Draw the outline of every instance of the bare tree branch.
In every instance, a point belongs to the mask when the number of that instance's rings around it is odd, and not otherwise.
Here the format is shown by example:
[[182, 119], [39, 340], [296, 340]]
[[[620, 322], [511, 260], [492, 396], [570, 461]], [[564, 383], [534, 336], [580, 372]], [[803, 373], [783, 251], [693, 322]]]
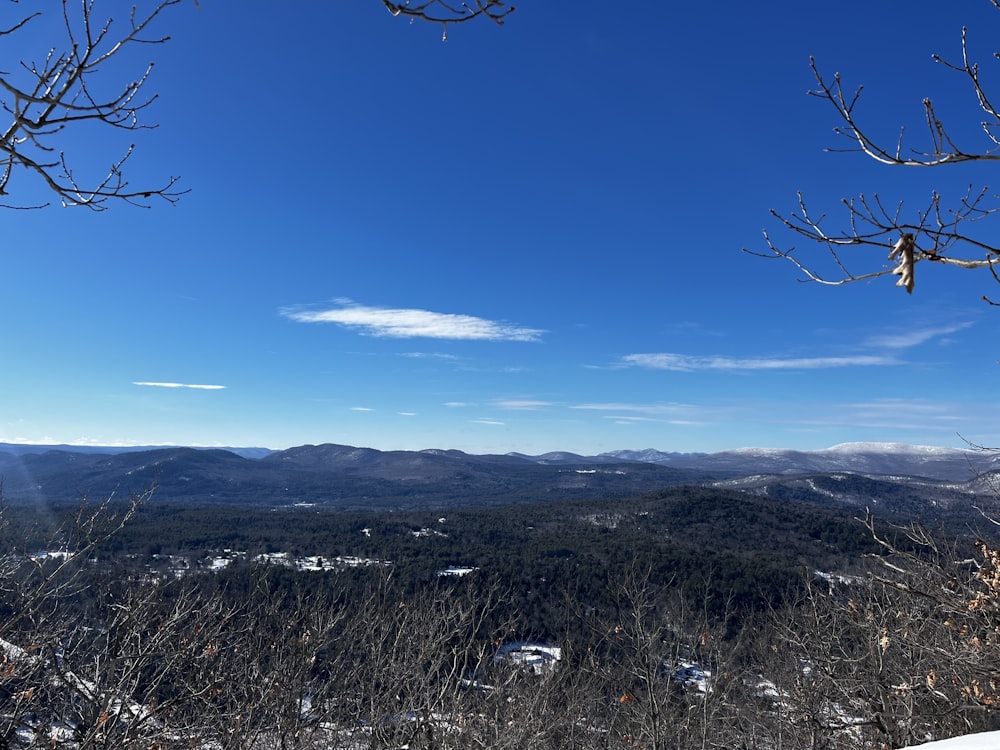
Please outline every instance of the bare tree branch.
[[[897, 285], [913, 292], [916, 266], [926, 261], [963, 269], [985, 269], [1000, 283], [994, 264], [1000, 259], [1000, 246], [985, 233], [976, 231], [976, 224], [1000, 211], [1000, 206], [987, 188], [970, 187], [951, 204], [945, 204], [939, 191], [932, 191], [927, 206], [905, 215], [903, 201], [887, 206], [878, 194], [843, 199], [845, 212], [831, 229], [825, 215], [815, 215], [807, 209], [805, 198], [799, 193], [797, 210], [787, 214], [772, 209], [771, 214], [785, 230], [810, 242], [806, 248], [785, 247], [764, 230], [765, 251], [743, 250], [754, 256], [788, 260], [804, 276], [803, 280], [835, 286], [892, 275], [901, 276]], [[898, 138], [891, 145], [879, 142], [858, 119], [857, 111], [863, 86], [850, 93], [845, 90], [839, 72], [829, 80], [820, 71], [814, 58], [809, 63], [818, 87], [808, 93], [832, 105], [840, 122], [834, 133], [848, 140], [850, 147], [828, 151], [859, 152], [884, 165], [915, 167], [934, 167], [967, 162], [1000, 160], [1000, 112], [983, 86], [978, 65], [970, 59], [967, 28], [961, 34], [961, 63], [952, 63], [935, 54], [931, 59], [965, 78], [984, 117], [979, 124], [988, 140], [984, 148], [972, 150], [959, 146], [937, 114], [930, 98], [922, 100], [930, 144], [929, 149], [904, 148], [905, 127], [900, 129]], [[905, 238], [913, 259], [908, 254], [893, 266], [882, 261]], [[811, 251], [815, 245], [827, 250], [817, 259]], [[879, 249], [879, 253], [851, 251]], [[990, 0], [999, 10], [1000, 0]]]
[[[154, 197], [174, 204], [185, 191], [177, 188], [178, 178], [172, 176], [159, 186], [133, 187], [123, 172], [136, 147], [132, 143], [101, 175], [80, 177], [61, 146], [69, 127], [75, 134], [84, 122], [132, 132], [157, 127], [141, 121], [140, 116], [157, 98], [143, 93], [154, 67], [152, 62], [111, 95], [100, 95], [99, 74], [124, 51], [138, 44], [164, 44], [170, 37], [146, 35], [160, 15], [182, 0], [158, 0], [148, 12], [141, 13], [134, 6], [125, 27], [111, 19], [99, 24], [92, 1], [75, 4], [62, 0], [63, 41], [47, 50], [40, 63], [22, 60], [15, 70], [0, 72], [0, 110], [9, 120], [0, 133], [0, 197], [8, 196], [24, 171], [34, 175], [65, 206], [83, 206], [99, 211], [118, 201], [146, 208]], [[30, 24], [39, 23], [44, 14], [35, 11], [0, 33], [0, 38], [12, 36]], [[49, 203], [30, 204], [0, 203], [4, 208], [38, 208]]]
[[[97, 173], [72, 166], [78, 162], [67, 155], [65, 143], [68, 132], [76, 134], [85, 123], [129, 132], [157, 128], [140, 118], [158, 97], [145, 91], [155, 66], [151, 61], [108, 94], [98, 93], [108, 88], [108, 65], [125, 61], [123, 52], [141, 45], [157, 45], [169, 42], [169, 36], [152, 34], [151, 29], [166, 11], [183, 0], [145, 0], [145, 11], [134, 5], [126, 21], [110, 18], [102, 23], [96, 14], [96, 0], [61, 0], [61, 40], [41, 52], [40, 63], [24, 58], [10, 70], [0, 70], [0, 209], [36, 209], [50, 204], [43, 199], [30, 204], [7, 198], [23, 191], [20, 184], [24, 175], [33, 176], [64, 206], [82, 206], [101, 212], [117, 202], [148, 208], [156, 198], [174, 205], [188, 190], [179, 188], [179, 177], [172, 175], [158, 185], [132, 185], [124, 171], [137, 146], [128, 144], [123, 154], [110, 160], [110, 165]], [[501, 26], [515, 8], [500, 0], [473, 0], [458, 3], [447, 0], [381, 0], [391, 14], [440, 24], [446, 40], [449, 26], [481, 17]], [[0, 28], [0, 39], [17, 40], [28, 36], [19, 33], [44, 21], [44, 11], [27, 12], [9, 27]]]
[[479, 17], [487, 18], [498, 25], [503, 25], [507, 16], [515, 11], [515, 7], [498, 0], [474, 0], [471, 4], [467, 2], [454, 3], [443, 0], [425, 0], [396, 2], [392, 0], [381, 0], [392, 15], [401, 16], [428, 21], [442, 25], [442, 40], [447, 41], [448, 25], [466, 22]]
[[[942, 208], [940, 195], [934, 191], [926, 208], [917, 212], [914, 222], [904, 222], [901, 217], [903, 204], [899, 202], [890, 212], [877, 193], [870, 198], [864, 195], [841, 201], [846, 213], [845, 227], [829, 234], [824, 227], [825, 215], [815, 216], [810, 213], [803, 196], [799, 192], [799, 211], [786, 215], [772, 209], [771, 215], [793, 233], [825, 248], [832, 265], [829, 271], [822, 271], [814, 260], [800, 260], [795, 247], [784, 248], [775, 243], [765, 229], [764, 236], [768, 249], [764, 252], [743, 249], [749, 254], [766, 258], [779, 258], [791, 262], [809, 281], [835, 286], [894, 274], [899, 266], [883, 263], [872, 271], [873, 254], [846, 254], [849, 248], [878, 249], [885, 253], [882, 257], [889, 261], [893, 249], [903, 236], [910, 235], [913, 241], [913, 265], [926, 261], [964, 269], [991, 268], [1000, 256], [1000, 247], [973, 236], [965, 227], [1000, 212], [1000, 206], [984, 206], [988, 196], [985, 188], [977, 191], [971, 186], [959, 200], [957, 208]], [[856, 265], [865, 266], [863, 271], [853, 270]]]

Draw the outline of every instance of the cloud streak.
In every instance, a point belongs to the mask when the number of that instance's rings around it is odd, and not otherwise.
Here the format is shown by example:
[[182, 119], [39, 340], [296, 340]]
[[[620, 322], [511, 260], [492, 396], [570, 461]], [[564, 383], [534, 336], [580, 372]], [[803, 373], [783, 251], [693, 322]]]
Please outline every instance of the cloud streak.
[[438, 359], [448, 361], [457, 361], [460, 359], [457, 355], [437, 352], [404, 352], [398, 354], [398, 356], [415, 359]]
[[722, 372], [800, 370], [820, 370], [853, 367], [874, 367], [897, 366], [906, 364], [898, 355], [902, 351], [920, 346], [937, 339], [947, 341], [949, 337], [972, 326], [972, 321], [936, 326], [915, 325], [906, 329], [870, 336], [859, 343], [860, 352], [842, 355], [794, 357], [782, 356], [756, 356], [744, 357], [724, 355], [691, 355], [671, 352], [635, 353], [622, 356], [614, 366], [621, 368], [635, 367], [676, 372], [694, 372], [715, 371]]
[[893, 356], [881, 355], [856, 355], [825, 357], [756, 357], [742, 358], [717, 355], [697, 356], [672, 353], [638, 353], [626, 355], [619, 362], [620, 366], [684, 372], [711, 371], [736, 371], [825, 369], [845, 367], [868, 366], [888, 366], [901, 364], [900, 360]]
[[657, 422], [681, 426], [700, 426], [718, 420], [719, 416], [730, 415], [732, 407], [717, 407], [680, 403], [642, 403], [608, 402], [606, 403], [584, 403], [573, 405], [570, 409], [603, 413], [602, 417], [621, 423]]
[[216, 390], [221, 390], [226, 389], [226, 386], [213, 384], [192, 384], [172, 382], [136, 381], [132, 384], [138, 386], [174, 389]]
[[539, 341], [544, 332], [540, 329], [527, 328], [468, 315], [441, 313], [426, 310], [374, 307], [354, 304], [347, 300], [337, 302], [341, 306], [322, 310], [307, 310], [295, 308], [282, 309], [281, 314], [297, 322], [310, 323], [332, 323], [369, 336], [393, 338], [427, 338], [457, 340], [515, 341], [532, 342]]
[[940, 337], [946, 337], [966, 329], [972, 326], [973, 322], [965, 322], [947, 326], [935, 328], [918, 326], [908, 330], [891, 334], [887, 334], [870, 337], [866, 342], [869, 346], [890, 349], [904, 349], [914, 347]]
[[548, 407], [553, 406], [552, 402], [538, 400], [524, 399], [516, 399], [512, 400], [503, 400], [495, 402], [495, 407], [510, 410], [525, 410], [532, 411], [544, 409]]

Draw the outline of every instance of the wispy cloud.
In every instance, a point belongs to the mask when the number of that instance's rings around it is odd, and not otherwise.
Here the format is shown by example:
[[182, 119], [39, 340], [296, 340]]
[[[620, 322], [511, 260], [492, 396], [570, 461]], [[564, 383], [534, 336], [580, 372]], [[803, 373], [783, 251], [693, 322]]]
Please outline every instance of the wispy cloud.
[[397, 415], [408, 417], [413, 417], [417, 416], [417, 413], [415, 412], [400, 411]]
[[[580, 417], [586, 421], [585, 412], [598, 417], [611, 428], [651, 434], [642, 425], [665, 425], [671, 431], [660, 434], [713, 440], [717, 449], [763, 444], [801, 448], [804, 437], [821, 448], [842, 442], [862, 440], [907, 442], [917, 445], [938, 445], [961, 444], [960, 434], [984, 445], [1000, 445], [1000, 435], [994, 426], [1000, 423], [1000, 404], [971, 398], [965, 401], [912, 397], [891, 397], [849, 401], [799, 400], [780, 397], [735, 396], [725, 400], [700, 404], [680, 402], [582, 402], [569, 407], [580, 412]], [[721, 442], [714, 430], [725, 429], [725, 436]], [[689, 442], [684, 449], [692, 449]]]
[[441, 313], [426, 310], [373, 307], [355, 304], [348, 300], [338, 300], [338, 307], [321, 310], [309, 310], [298, 308], [286, 308], [281, 310], [281, 314], [297, 322], [312, 323], [332, 323], [358, 331], [364, 335], [397, 338], [429, 338], [459, 340], [498, 340], [531, 342], [540, 340], [543, 330], [527, 328], [468, 315]]
[[1000, 416], [1000, 405], [939, 401], [917, 398], [887, 398], [861, 402], [803, 402], [775, 404], [762, 403], [748, 409], [748, 417], [757, 423], [770, 425], [792, 435], [799, 433], [825, 434], [839, 437], [830, 441], [828, 445], [847, 440], [870, 439], [883, 442], [889, 434], [894, 441], [916, 444], [953, 444], [960, 441], [957, 435], [971, 432], [988, 440]]
[[888, 366], [901, 364], [900, 360], [893, 356], [881, 355], [855, 355], [820, 357], [755, 357], [743, 358], [718, 355], [698, 356], [673, 353], [638, 353], [626, 355], [619, 362], [620, 366], [684, 372], [707, 371], [744, 371], [798, 369], [822, 369], [863, 366]]
[[171, 382], [134, 381], [132, 385], [140, 386], [174, 389], [218, 390], [223, 390], [227, 386], [212, 384], [194, 384]]
[[402, 352], [398, 356], [415, 359], [437, 359], [449, 361], [457, 361], [460, 359], [457, 355], [437, 352]]
[[932, 327], [916, 326], [903, 331], [872, 336], [865, 341], [867, 345], [874, 348], [899, 349], [911, 348], [935, 339], [947, 337], [973, 326], [973, 322], [965, 322], [948, 326]]
[[[862, 402], [841, 404], [812, 418], [820, 423], [829, 423], [885, 429], [943, 429], [951, 431], [964, 424], [973, 424], [975, 420], [968, 405], [915, 398], [885, 398]], [[803, 415], [803, 421], [810, 418]], [[983, 407], [979, 407], [981, 415]]]
[[371, 412], [375, 411], [374, 409], [369, 407], [356, 406], [354, 407], [350, 407], [350, 411], [361, 412]]
[[462, 408], [475, 405], [467, 402], [453, 401], [443, 403], [444, 407], [455, 408]]
[[946, 340], [950, 336], [972, 326], [972, 321], [941, 326], [914, 326], [908, 329], [870, 336], [857, 344], [858, 352], [841, 355], [796, 357], [782, 356], [756, 356], [744, 357], [724, 355], [693, 355], [671, 352], [635, 353], [622, 356], [614, 366], [620, 367], [633, 367], [680, 372], [720, 371], [726, 372], [792, 370], [814, 370], [853, 367], [874, 367], [897, 366], [905, 363], [897, 353], [936, 340]]
[[495, 406], [502, 409], [515, 410], [540, 410], [553, 405], [552, 402], [538, 400], [522, 399], [515, 399], [513, 400], [503, 400], [495, 402]]
[[504, 422], [498, 420], [485, 418], [467, 420], [471, 423], [491, 426], [505, 426]]
[[608, 414], [603, 416], [616, 424], [627, 425], [652, 422], [659, 423], [664, 423], [679, 426], [704, 426], [706, 422], [689, 419], [665, 418], [659, 419], [651, 417], [631, 415], [613, 414]]
[[603, 402], [605, 403], [584, 403], [571, 406], [571, 409], [588, 411], [603, 412], [602, 416], [618, 423], [656, 422], [682, 426], [699, 426], [723, 419], [732, 417], [733, 407], [716, 407], [672, 402], [668, 403], [652, 403]]

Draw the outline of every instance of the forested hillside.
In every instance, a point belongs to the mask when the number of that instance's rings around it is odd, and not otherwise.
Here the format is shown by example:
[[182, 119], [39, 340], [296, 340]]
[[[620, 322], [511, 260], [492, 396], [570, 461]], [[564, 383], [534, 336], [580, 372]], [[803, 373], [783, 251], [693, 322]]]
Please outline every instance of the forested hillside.
[[[982, 669], [992, 644], [979, 613], [992, 617], [993, 589], [983, 570], [946, 568], [946, 536], [917, 536], [846, 510], [703, 487], [675, 487], [632, 497], [403, 512], [337, 512], [311, 507], [188, 505], [149, 494], [96, 504], [5, 505], [4, 612], [0, 628], [6, 671], [0, 671], [0, 730], [10, 747], [233, 747], [248, 748], [685, 747], [866, 747], [884, 740], [891, 748], [935, 732], [987, 726], [995, 691]], [[990, 560], [991, 547], [966, 540], [954, 552]], [[927, 594], [946, 572], [948, 601]], [[943, 656], [963, 647], [962, 660]]]

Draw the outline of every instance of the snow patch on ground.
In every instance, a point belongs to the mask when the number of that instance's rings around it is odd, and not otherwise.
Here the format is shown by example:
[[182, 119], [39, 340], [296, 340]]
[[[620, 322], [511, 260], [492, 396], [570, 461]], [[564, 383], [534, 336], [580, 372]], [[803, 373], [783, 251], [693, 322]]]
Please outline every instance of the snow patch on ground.
[[922, 750], [995, 750], [1000, 747], [1000, 730], [937, 741], [910, 747]]

